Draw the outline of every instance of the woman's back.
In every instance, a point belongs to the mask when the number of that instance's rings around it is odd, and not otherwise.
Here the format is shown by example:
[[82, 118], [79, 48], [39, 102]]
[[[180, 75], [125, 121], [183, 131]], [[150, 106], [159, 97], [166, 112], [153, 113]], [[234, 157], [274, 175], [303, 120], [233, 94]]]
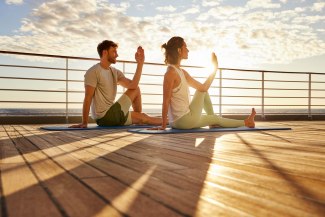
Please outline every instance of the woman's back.
[[175, 65], [169, 65], [174, 68], [180, 78], [180, 82], [178, 86], [174, 88], [173, 87], [171, 99], [168, 111], [169, 121], [171, 123], [183, 116], [185, 114], [189, 112], [190, 96], [189, 87], [185, 77], [184, 73], [181, 69], [174, 66]]

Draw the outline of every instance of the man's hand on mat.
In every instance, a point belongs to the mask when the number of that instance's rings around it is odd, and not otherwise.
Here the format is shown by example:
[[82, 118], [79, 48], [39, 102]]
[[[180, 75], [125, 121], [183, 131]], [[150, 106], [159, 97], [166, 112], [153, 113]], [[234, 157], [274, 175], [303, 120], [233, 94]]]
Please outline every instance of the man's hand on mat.
[[158, 127], [149, 128], [146, 130], [164, 130], [167, 128], [165, 127], [160, 126]]
[[87, 124], [85, 124], [81, 123], [81, 124], [70, 125], [69, 128], [87, 128]]

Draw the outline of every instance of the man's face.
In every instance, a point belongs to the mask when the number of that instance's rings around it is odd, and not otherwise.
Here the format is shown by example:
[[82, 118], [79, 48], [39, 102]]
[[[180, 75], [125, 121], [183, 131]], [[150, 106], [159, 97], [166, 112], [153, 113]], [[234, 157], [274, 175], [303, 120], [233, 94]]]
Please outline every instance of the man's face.
[[118, 47], [110, 47], [107, 51], [107, 61], [111, 63], [115, 63], [114, 64], [116, 63], [116, 58], [118, 57], [117, 48]]

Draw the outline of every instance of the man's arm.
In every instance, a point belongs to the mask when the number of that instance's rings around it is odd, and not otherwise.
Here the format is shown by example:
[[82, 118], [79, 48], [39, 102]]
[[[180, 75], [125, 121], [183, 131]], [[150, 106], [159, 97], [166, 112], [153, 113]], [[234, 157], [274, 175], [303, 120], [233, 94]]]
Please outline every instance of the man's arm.
[[138, 86], [141, 76], [145, 58], [143, 47], [139, 46], [136, 53], [135, 54], [135, 59], [137, 63], [137, 66], [136, 71], [132, 80], [129, 79], [125, 77], [120, 78], [118, 81], [119, 84], [124, 87], [128, 89], [136, 89]]
[[83, 104], [82, 117], [82, 122], [83, 123], [69, 126], [71, 128], [87, 128], [88, 123], [88, 119], [90, 110], [90, 107], [95, 90], [95, 88], [89, 85], [86, 85], [85, 88], [85, 96]]

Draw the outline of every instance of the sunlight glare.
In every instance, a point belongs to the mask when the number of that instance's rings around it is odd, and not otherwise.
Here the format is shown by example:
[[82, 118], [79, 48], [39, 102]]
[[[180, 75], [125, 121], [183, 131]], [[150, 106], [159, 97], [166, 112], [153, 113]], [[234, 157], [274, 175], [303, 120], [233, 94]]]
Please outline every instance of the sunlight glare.
[[[207, 171], [207, 172], [202, 189], [200, 193], [200, 198], [197, 204], [196, 210], [196, 214], [199, 215], [205, 210], [209, 209], [210, 207], [211, 202], [207, 203], [207, 200], [210, 200], [215, 203], [219, 203], [214, 199], [216, 198], [210, 198], [210, 193], [208, 193], [212, 190], [210, 185], [209, 184], [211, 179], [212, 179], [216, 176], [220, 175], [220, 173], [222, 173], [221, 169], [219, 165], [214, 164], [211, 162]], [[214, 157], [218, 151], [218, 147], [223, 145], [222, 144], [222, 136], [215, 138], [215, 139], [212, 157]]]
[[[28, 167], [22, 164], [3, 164], [2, 173], [2, 177], [6, 177], [7, 178], [2, 178], [3, 194], [5, 196], [9, 196], [16, 193], [32, 187], [33, 186], [35, 186], [39, 183]], [[24, 179], [22, 180], [20, 176], [22, 175], [20, 174], [24, 174]]]
[[204, 138], [196, 138], [195, 143], [195, 147], [198, 147], [204, 140]]
[[153, 166], [147, 170], [142, 176], [129, 187], [112, 201], [112, 205], [116, 207], [123, 212], [127, 213], [127, 212], [132, 205], [133, 205], [135, 200], [137, 199], [139, 192], [146, 184], [155, 170], [157, 166]]

